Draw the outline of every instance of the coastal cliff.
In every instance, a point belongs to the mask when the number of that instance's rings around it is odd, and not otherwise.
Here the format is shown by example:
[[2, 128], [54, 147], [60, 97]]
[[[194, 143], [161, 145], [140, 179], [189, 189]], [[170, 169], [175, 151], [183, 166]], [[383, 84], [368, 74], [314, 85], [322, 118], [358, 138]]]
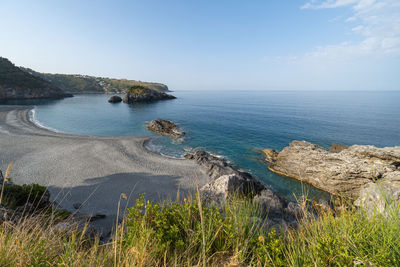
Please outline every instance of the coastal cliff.
[[28, 73], [23, 71], [10, 62], [8, 59], [0, 57], [0, 100], [21, 99], [50, 98], [58, 98], [71, 97], [72, 95], [63, 91], [58, 87], [43, 79], [32, 75]]
[[330, 193], [355, 199], [360, 196], [363, 190], [372, 186], [377, 182], [384, 187], [397, 191], [400, 187], [400, 146], [394, 147], [378, 148], [373, 146], [361, 145], [355, 145], [348, 147], [335, 145], [330, 152], [314, 144], [303, 141], [293, 141], [279, 153], [270, 149], [263, 150], [266, 156], [266, 161], [270, 163], [269, 168], [273, 172], [305, 182]]

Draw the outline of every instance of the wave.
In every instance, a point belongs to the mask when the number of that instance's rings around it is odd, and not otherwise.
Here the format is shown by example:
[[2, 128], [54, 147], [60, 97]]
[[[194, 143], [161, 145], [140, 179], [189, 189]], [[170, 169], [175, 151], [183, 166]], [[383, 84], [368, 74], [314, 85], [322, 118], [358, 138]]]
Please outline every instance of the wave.
[[38, 127], [41, 128], [57, 133], [65, 133], [61, 131], [44, 125], [37, 119], [36, 112], [36, 107], [35, 107], [29, 111], [29, 120], [33, 123]]

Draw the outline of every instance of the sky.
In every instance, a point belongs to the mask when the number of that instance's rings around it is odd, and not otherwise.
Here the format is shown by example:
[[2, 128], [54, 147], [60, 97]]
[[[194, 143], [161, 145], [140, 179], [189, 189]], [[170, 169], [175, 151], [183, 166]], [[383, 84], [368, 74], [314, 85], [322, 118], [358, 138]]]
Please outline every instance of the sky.
[[0, 56], [8, 58], [18, 66], [28, 67], [40, 72], [80, 74], [166, 83], [173, 90], [400, 90], [400, 0], [239, 0], [202, 1], [186, 0], [101, 1], [51, 0], [0, 0]]

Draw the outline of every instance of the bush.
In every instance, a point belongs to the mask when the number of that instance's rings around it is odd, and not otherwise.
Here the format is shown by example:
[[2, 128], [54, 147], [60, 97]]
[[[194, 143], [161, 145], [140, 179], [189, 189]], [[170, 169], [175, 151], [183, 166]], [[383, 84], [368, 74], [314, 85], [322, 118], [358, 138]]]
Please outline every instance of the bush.
[[129, 94], [141, 95], [144, 94], [147, 92], [151, 90], [143, 86], [139, 85], [135, 85], [131, 87], [127, 90], [128, 95]]
[[25, 205], [26, 203], [30, 203], [39, 208], [43, 206], [48, 199], [46, 195], [47, 190], [46, 187], [37, 184], [23, 185], [17, 185], [13, 184], [11, 185], [5, 185], [4, 188], [4, 193], [3, 191], [4, 196], [2, 202], [3, 205], [8, 207], [13, 208], [19, 207]]
[[0, 266], [152, 266], [232, 265], [237, 266], [350, 266], [358, 265], [373, 266], [400, 266], [400, 261], [400, 213], [398, 208], [389, 213], [368, 215], [365, 211], [352, 208], [339, 207], [335, 210], [322, 211], [318, 216], [306, 216], [300, 220], [298, 229], [286, 229], [280, 232], [266, 228], [260, 215], [260, 208], [246, 199], [234, 198], [229, 200], [220, 208], [203, 206], [197, 197], [169, 203], [155, 203], [148, 201], [141, 195], [114, 234], [114, 239], [102, 246], [98, 239], [90, 240], [82, 233], [73, 228], [55, 231], [53, 226], [54, 221], [46, 215], [23, 220], [20, 224], [13, 226], [5, 223], [0, 226]]
[[254, 256], [254, 250], [259, 248], [253, 246], [256, 242], [260, 248], [265, 244], [258, 239], [265, 234], [261, 220], [251, 220], [260, 214], [260, 209], [252, 207], [251, 203], [245, 199], [237, 199], [228, 201], [222, 209], [215, 207], [202, 207], [201, 203], [191, 198], [185, 200], [181, 203], [176, 202], [159, 204], [148, 201], [146, 203], [142, 194], [134, 207], [130, 208], [126, 222], [126, 236], [123, 243], [123, 247], [128, 248], [136, 247], [140, 250], [151, 251], [155, 260], [164, 258], [174, 263], [191, 265], [199, 264], [201, 260], [209, 264], [237, 254], [241, 261], [250, 262]]

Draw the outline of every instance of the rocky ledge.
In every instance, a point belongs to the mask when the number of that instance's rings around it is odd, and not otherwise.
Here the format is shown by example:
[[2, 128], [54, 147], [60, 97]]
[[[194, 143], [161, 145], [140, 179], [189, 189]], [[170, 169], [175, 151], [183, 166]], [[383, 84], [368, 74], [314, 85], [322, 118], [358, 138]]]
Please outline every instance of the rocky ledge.
[[185, 158], [196, 161], [199, 165], [203, 166], [206, 172], [210, 178], [210, 182], [204, 185], [200, 190], [203, 199], [210, 205], [219, 205], [223, 202], [230, 196], [234, 194], [244, 195], [250, 198], [254, 203], [258, 203], [261, 207], [264, 214], [269, 216], [267, 222], [269, 226], [276, 226], [280, 225], [295, 226], [297, 217], [302, 213], [299, 205], [279, 195], [264, 185], [264, 184], [247, 172], [235, 169], [225, 159], [214, 156], [204, 151], [199, 151], [185, 155]]
[[127, 92], [123, 99], [124, 104], [125, 103], [144, 102], [156, 101], [161, 100], [174, 99], [177, 97], [159, 91], [150, 89], [142, 86], [134, 86], [127, 90]]
[[271, 149], [264, 150], [266, 157], [266, 161], [270, 163], [269, 169], [278, 174], [296, 179], [310, 184], [332, 194], [356, 199], [360, 197], [360, 193], [372, 191], [376, 188], [375, 183], [378, 182], [386, 191], [393, 192], [398, 192], [400, 187], [400, 146], [394, 147], [378, 148], [373, 146], [361, 145], [355, 145], [348, 147], [339, 145], [335, 145], [328, 151], [314, 144], [304, 141], [293, 141], [279, 153]]
[[170, 121], [161, 119], [159, 118], [160, 119], [153, 120], [149, 122], [146, 128], [154, 132], [164, 135], [169, 135], [172, 137], [179, 137], [185, 134], [185, 132], [181, 131], [177, 125]]

